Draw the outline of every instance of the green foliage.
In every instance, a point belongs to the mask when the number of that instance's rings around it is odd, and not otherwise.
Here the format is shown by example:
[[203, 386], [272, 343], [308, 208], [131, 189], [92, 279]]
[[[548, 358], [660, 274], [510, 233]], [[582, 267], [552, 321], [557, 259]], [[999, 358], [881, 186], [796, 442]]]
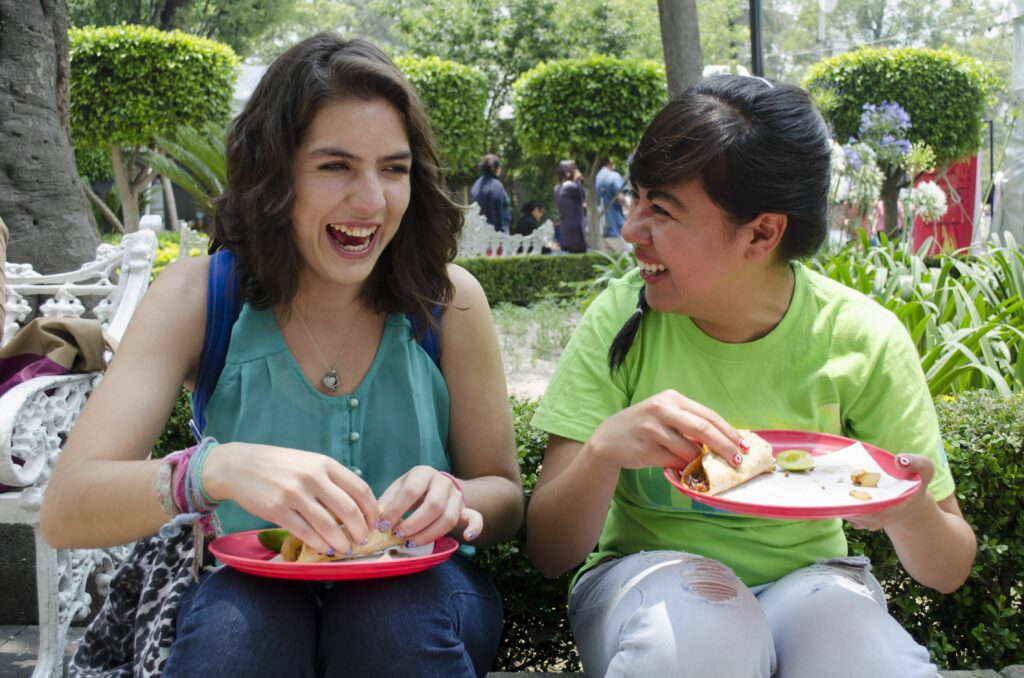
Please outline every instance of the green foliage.
[[985, 253], [973, 257], [947, 256], [927, 260], [922, 254], [929, 246], [924, 244], [920, 253], [910, 251], [909, 246], [888, 241], [883, 233], [881, 245], [871, 246], [862, 231], [860, 247], [850, 246], [837, 253], [823, 255], [813, 260], [810, 265], [823, 274], [871, 297], [896, 314], [910, 334], [918, 350], [931, 393], [935, 396], [984, 388], [1006, 395], [1024, 385], [1024, 312], [1024, 254], [1009, 234], [1004, 246], [994, 238]]
[[443, 156], [452, 174], [469, 176], [473, 174], [480, 157], [484, 153], [485, 111], [487, 100], [487, 79], [483, 74], [467, 66], [433, 57], [419, 59], [411, 57], [400, 57], [395, 61], [413, 85], [426, 107]]
[[976, 60], [951, 51], [914, 48], [864, 48], [822, 61], [810, 68], [804, 85], [813, 92], [830, 91], [830, 96], [819, 100], [824, 102], [822, 113], [831, 124], [838, 139], [843, 140], [857, 135], [863, 105], [867, 103], [897, 102], [909, 115], [913, 125], [907, 132], [907, 139], [928, 144], [935, 152], [938, 163], [943, 166], [973, 154], [982, 146], [982, 120], [986, 104], [1000, 86], [1000, 81], [989, 68]]
[[[489, 574], [502, 595], [505, 609], [501, 643], [492, 671], [543, 670], [579, 671], [579, 663], [566, 614], [566, 608], [571, 572], [553, 580], [543, 578], [529, 562], [525, 547], [525, 525], [513, 540], [479, 551], [477, 561]], [[511, 398], [515, 426], [517, 451], [525, 494], [530, 497], [536, 483], [547, 440], [547, 434], [532, 427], [529, 423], [537, 404]]]
[[168, 422], [155, 443], [152, 454], [152, 458], [162, 458], [175, 451], [187, 448], [195, 444], [195, 440], [190, 430], [189, 423], [192, 418], [190, 393], [183, 389], [176, 400]]
[[956, 496], [964, 515], [978, 536], [978, 554], [967, 583], [954, 593], [945, 596], [914, 582], [903, 570], [884, 531], [873, 533], [846, 528], [852, 551], [867, 554], [889, 598], [889, 611], [918, 641], [925, 645], [938, 665], [950, 668], [993, 668], [1019, 663], [1024, 653], [1024, 630], [1020, 622], [1024, 606], [1024, 523], [1020, 511], [1020, 499], [1024, 494], [1024, 452], [1021, 423], [1024, 419], [1024, 396], [1018, 394], [1009, 399], [1000, 399], [985, 391], [975, 391], [956, 398], [940, 398], [937, 407], [950, 464], [957, 485]]
[[607, 157], [625, 157], [633, 148], [649, 121], [666, 101], [665, 69], [654, 62], [594, 56], [586, 59], [554, 61], [540, 64], [523, 75], [514, 85], [517, 136], [527, 152], [571, 158], [587, 158], [587, 163]]
[[113, 180], [113, 170], [109, 153], [105, 149], [93, 148], [75, 148], [75, 160], [78, 173], [88, 184]]
[[197, 209], [212, 217], [215, 210], [214, 201], [222, 192], [227, 180], [225, 149], [225, 127], [217, 122], [209, 122], [200, 129], [182, 126], [171, 137], [159, 136], [155, 138], [156, 150], [147, 151], [144, 156], [151, 168], [159, 174], [166, 177], [189, 193]]
[[149, 26], [166, 31], [178, 29], [188, 33], [225, 43], [244, 56], [248, 56], [254, 47], [262, 43], [262, 38], [289, 17], [295, 10], [296, 0], [67, 0], [69, 24], [76, 27], [117, 25], [123, 23]]
[[71, 62], [71, 133], [77, 146], [96, 147], [115, 145], [131, 148], [149, 145], [157, 135], [171, 135], [182, 125], [199, 127], [211, 121], [225, 122], [228, 118], [238, 58], [228, 46], [179, 32], [164, 32], [151, 28], [123, 25], [112, 27], [69, 30]]
[[492, 306], [501, 303], [524, 305], [530, 304], [549, 294], [568, 296], [572, 294], [570, 283], [592, 279], [594, 272], [594, 265], [603, 263], [604, 259], [598, 254], [572, 254], [557, 256], [534, 255], [503, 257], [472, 257], [458, 258], [454, 261], [465, 268], [476, 277], [483, 287]]

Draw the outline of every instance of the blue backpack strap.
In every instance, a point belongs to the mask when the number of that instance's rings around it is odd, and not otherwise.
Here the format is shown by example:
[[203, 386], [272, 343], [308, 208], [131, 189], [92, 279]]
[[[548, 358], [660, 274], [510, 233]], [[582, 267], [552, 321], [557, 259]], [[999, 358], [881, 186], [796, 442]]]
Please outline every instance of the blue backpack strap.
[[193, 418], [189, 425], [197, 441], [202, 439], [202, 433], [205, 428], [205, 408], [223, 369], [230, 340], [231, 330], [241, 311], [242, 301], [239, 293], [234, 254], [224, 248], [211, 256], [208, 282], [207, 315], [204, 340], [195, 388], [192, 394], [192, 406]]
[[[431, 314], [436, 321], [436, 325], [428, 325], [423, 335], [419, 340], [420, 344], [436, 365], [440, 368], [440, 354], [441, 350], [440, 327], [442, 308], [440, 304], [435, 304], [431, 310]], [[417, 314], [409, 313], [407, 316], [411, 324], [412, 332], [414, 336], [420, 326]]]

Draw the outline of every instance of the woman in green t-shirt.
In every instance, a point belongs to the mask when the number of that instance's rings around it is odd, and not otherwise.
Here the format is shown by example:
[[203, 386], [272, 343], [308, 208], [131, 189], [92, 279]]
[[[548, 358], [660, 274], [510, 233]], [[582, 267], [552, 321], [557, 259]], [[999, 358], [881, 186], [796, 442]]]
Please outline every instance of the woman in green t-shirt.
[[899, 467], [922, 477], [922, 490], [900, 505], [848, 520], [858, 528], [886, 530], [907, 573], [926, 586], [945, 592], [957, 589], [968, 576], [977, 543], [960, 512], [927, 385], [909, 335], [893, 315], [863, 295], [814, 273], [798, 262], [816, 252], [826, 235], [830, 156], [828, 129], [803, 90], [754, 77], [722, 76], [703, 81], [669, 103], [648, 126], [628, 166], [635, 200], [622, 236], [635, 246], [639, 269], [611, 285], [588, 309], [562, 357], [533, 422], [550, 434], [541, 474], [528, 511], [528, 551], [538, 570], [551, 577], [584, 563], [574, 582], [568, 614], [588, 675], [799, 676], [936, 676], [926, 650], [892, 619], [866, 557], [849, 557], [840, 520], [775, 520], [720, 511], [678, 493], [662, 477], [661, 466], [682, 467], [706, 446], [734, 466], [742, 466], [747, 445], [738, 429], [791, 429], [844, 435], [895, 453]]

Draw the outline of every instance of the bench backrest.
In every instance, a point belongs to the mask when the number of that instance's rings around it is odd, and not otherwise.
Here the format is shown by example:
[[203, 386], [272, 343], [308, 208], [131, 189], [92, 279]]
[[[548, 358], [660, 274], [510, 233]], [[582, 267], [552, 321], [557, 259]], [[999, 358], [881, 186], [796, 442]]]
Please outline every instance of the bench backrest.
[[1, 344], [6, 344], [21, 327], [35, 317], [93, 317], [99, 320], [107, 333], [117, 340], [121, 339], [130, 318], [148, 286], [158, 241], [152, 231], [142, 230], [125, 236], [119, 245], [103, 244], [98, 247], [96, 259], [73, 271], [53, 274], [40, 274], [29, 264], [5, 263], [6, 281], [5, 317]]

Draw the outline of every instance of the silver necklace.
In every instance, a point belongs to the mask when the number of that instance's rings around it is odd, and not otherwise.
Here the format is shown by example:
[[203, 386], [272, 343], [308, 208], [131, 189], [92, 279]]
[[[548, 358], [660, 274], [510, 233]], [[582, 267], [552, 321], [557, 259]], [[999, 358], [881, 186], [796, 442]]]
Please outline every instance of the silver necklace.
[[333, 391], [337, 391], [341, 384], [336, 368], [342, 357], [353, 332], [354, 328], [360, 317], [363, 309], [361, 308], [353, 320], [338, 355], [333, 364], [328, 363], [324, 356], [304, 319], [295, 305], [294, 310], [304, 329], [311, 341], [317, 353], [327, 370], [321, 380], [324, 386]]

